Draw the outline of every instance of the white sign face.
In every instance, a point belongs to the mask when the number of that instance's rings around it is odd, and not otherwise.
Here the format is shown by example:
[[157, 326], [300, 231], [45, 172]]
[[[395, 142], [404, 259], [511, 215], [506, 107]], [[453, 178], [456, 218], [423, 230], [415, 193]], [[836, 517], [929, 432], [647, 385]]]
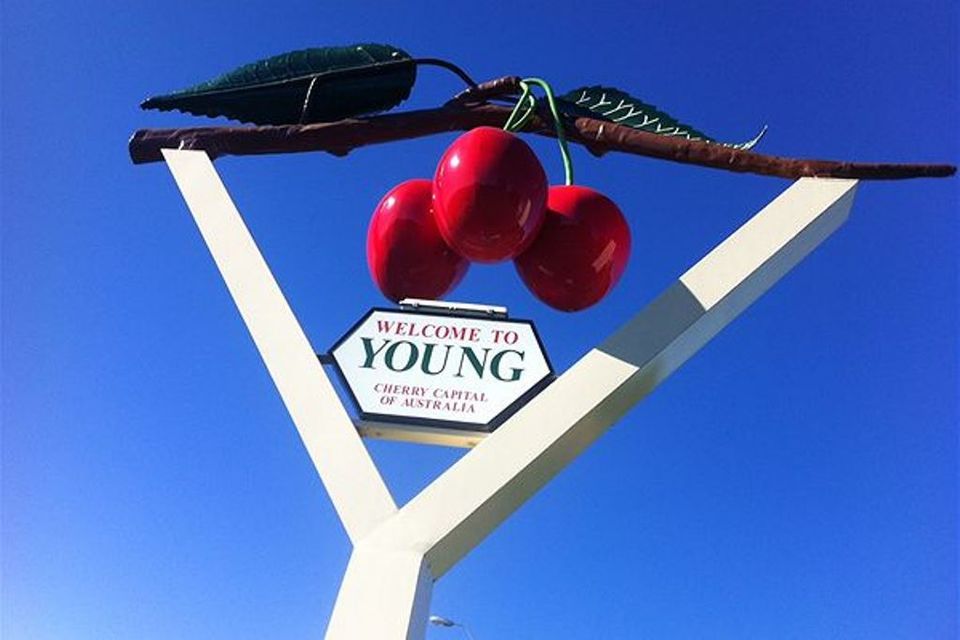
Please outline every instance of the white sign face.
[[342, 338], [331, 353], [364, 418], [412, 422], [429, 425], [491, 430], [543, 388], [552, 379], [552, 370], [531, 322], [471, 317], [416, 311], [373, 310]]

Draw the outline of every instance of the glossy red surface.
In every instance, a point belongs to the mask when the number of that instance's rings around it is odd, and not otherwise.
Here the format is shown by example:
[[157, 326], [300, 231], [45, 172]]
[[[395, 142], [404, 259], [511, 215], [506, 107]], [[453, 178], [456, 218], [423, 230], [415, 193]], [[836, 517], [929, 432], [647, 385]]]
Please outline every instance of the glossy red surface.
[[389, 191], [376, 207], [369, 226], [367, 240], [367, 261], [372, 278], [385, 296], [394, 301], [407, 297], [438, 299], [449, 292], [460, 282], [470, 263], [451, 249], [439, 234], [431, 209], [432, 197], [432, 182], [426, 179], [417, 179], [404, 182]]
[[434, 210], [440, 232], [450, 246], [470, 260], [489, 263], [510, 259], [522, 252], [533, 240], [544, 218], [547, 186], [544, 170], [532, 149], [515, 135], [493, 127], [478, 127], [461, 136], [446, 150], [437, 167], [433, 185]]
[[552, 307], [564, 311], [578, 311], [597, 303], [615, 286], [624, 270], [630, 254], [631, 240], [629, 227], [619, 208], [608, 198], [596, 191], [582, 186], [554, 186], [549, 188], [546, 218], [539, 234], [529, 249], [515, 259], [515, 265], [520, 277], [537, 298]]

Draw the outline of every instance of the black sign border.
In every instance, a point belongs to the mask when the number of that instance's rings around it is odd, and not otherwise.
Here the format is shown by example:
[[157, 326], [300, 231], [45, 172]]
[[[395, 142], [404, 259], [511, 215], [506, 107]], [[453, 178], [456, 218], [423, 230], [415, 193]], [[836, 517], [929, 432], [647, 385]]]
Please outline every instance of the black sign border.
[[[492, 318], [474, 313], [459, 313], [417, 309], [411, 310], [381, 307], [372, 307], [338, 339], [328, 351], [329, 361], [336, 371], [338, 377], [347, 392], [360, 419], [381, 422], [390, 424], [440, 428], [474, 432], [491, 433], [554, 381], [556, 377], [551, 360], [543, 342], [532, 320], [496, 317]], [[397, 416], [388, 414], [370, 413], [363, 411], [347, 379], [334, 354], [335, 350], [342, 344], [371, 316], [378, 312], [382, 312], [421, 316], [431, 316], [447, 318], [459, 318], [471, 320], [485, 320], [528, 325], [537, 341], [548, 368], [548, 373], [521, 396], [486, 423], [456, 421]]]

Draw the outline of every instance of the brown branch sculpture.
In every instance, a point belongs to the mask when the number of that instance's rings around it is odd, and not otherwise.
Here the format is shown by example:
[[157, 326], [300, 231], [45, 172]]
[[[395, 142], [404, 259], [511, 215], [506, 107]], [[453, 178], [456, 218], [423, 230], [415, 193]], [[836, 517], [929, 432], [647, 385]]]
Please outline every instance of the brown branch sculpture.
[[[511, 76], [484, 83], [461, 94], [440, 108], [341, 120], [336, 122], [301, 125], [239, 127], [207, 127], [176, 129], [146, 129], [135, 132], [129, 142], [130, 156], [135, 164], [162, 161], [161, 149], [172, 148], [202, 150], [213, 158], [229, 155], [249, 155], [320, 151], [342, 156], [354, 149], [370, 145], [428, 136], [453, 131], [465, 131], [480, 126], [502, 126], [512, 108], [486, 102], [490, 99], [519, 93], [519, 79]], [[718, 144], [658, 135], [590, 117], [575, 117], [563, 122], [568, 142], [581, 144], [596, 156], [615, 151], [736, 172], [752, 173], [792, 179], [803, 177], [825, 177], [873, 180], [953, 176], [957, 170], [954, 165], [869, 163], [779, 157], [735, 149]], [[539, 113], [528, 122], [522, 131], [555, 138], [556, 132], [548, 116]]]

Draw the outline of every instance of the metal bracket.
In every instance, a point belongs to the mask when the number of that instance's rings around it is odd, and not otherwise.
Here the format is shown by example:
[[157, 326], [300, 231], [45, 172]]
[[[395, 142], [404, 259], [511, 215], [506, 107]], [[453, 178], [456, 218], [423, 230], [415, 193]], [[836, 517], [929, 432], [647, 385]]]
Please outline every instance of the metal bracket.
[[485, 317], [504, 318], [508, 317], [508, 309], [504, 306], [472, 304], [474, 303], [452, 302], [411, 298], [406, 298], [399, 301], [400, 307], [415, 311], [426, 311]]

